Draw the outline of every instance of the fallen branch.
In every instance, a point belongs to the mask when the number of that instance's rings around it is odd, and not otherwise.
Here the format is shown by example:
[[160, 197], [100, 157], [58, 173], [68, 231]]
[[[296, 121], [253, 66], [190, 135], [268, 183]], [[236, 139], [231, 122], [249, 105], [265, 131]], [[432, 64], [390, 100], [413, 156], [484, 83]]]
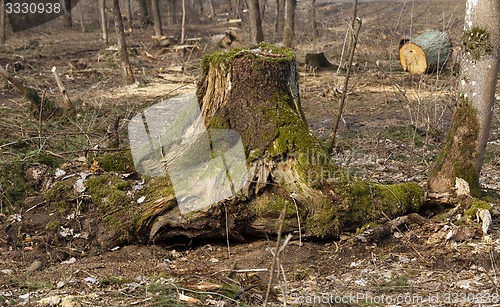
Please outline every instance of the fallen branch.
[[43, 109], [46, 114], [50, 114], [57, 109], [52, 101], [44, 97], [43, 100], [43, 104], [42, 103], [42, 99], [35, 90], [31, 88], [26, 86], [20, 81], [9, 73], [0, 65], [0, 75], [14, 85], [14, 86], [23, 96], [25, 98], [31, 103], [31, 109], [37, 114], [41, 105], [43, 105]]

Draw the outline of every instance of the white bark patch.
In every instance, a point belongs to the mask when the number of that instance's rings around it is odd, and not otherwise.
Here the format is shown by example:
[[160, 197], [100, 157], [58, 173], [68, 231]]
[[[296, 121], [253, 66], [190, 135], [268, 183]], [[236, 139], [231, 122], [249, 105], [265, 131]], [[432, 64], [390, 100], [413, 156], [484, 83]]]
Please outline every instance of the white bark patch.
[[467, 0], [466, 7], [465, 26], [464, 28], [467, 29], [471, 29], [473, 25], [472, 18], [472, 14], [475, 9], [475, 8], [477, 5], [479, 0]]

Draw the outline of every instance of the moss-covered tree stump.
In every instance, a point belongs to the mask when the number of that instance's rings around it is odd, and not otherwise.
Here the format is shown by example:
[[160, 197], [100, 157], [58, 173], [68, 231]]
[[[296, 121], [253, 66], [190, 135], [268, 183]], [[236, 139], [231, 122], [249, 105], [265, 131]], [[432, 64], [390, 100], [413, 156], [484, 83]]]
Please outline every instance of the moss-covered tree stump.
[[418, 210], [423, 202], [423, 190], [415, 183], [384, 185], [364, 182], [352, 177], [345, 171], [334, 164], [320, 141], [310, 133], [303, 114], [298, 89], [295, 56], [292, 50], [268, 45], [261, 45], [249, 49], [214, 52], [203, 59], [203, 74], [196, 94], [206, 127], [210, 129], [230, 129], [239, 133], [244, 147], [248, 172], [246, 181], [237, 196], [223, 200], [203, 210], [181, 214], [167, 179], [155, 178], [152, 182], [160, 183], [141, 206], [135, 222], [135, 234], [146, 241], [178, 236], [226, 238], [226, 228], [231, 238], [241, 240], [251, 236], [277, 233], [278, 216], [287, 202], [285, 232], [298, 231], [300, 222], [302, 235], [320, 238], [337, 236], [341, 231], [354, 231], [365, 223], [382, 220]]

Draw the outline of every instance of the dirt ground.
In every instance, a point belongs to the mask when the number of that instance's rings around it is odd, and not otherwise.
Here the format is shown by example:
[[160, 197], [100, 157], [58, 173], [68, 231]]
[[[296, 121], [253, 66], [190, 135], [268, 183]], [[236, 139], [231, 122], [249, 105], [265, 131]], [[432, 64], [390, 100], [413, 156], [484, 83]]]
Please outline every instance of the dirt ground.
[[[9, 83], [0, 83], [0, 156], [2, 180], [0, 186], [0, 306], [22, 305], [45, 306], [256, 306], [263, 304], [276, 242], [271, 238], [255, 238], [242, 242], [178, 239], [174, 241], [143, 244], [131, 240], [127, 245], [107, 246], [99, 224], [100, 210], [93, 208], [82, 214], [79, 206], [86, 202], [80, 199], [65, 200], [74, 205], [59, 211], [46, 205], [47, 191], [63, 177], [74, 181], [91, 168], [93, 157], [107, 152], [112, 127], [118, 118], [121, 147], [127, 148], [127, 121], [143, 108], [168, 97], [195, 90], [197, 78], [201, 74], [200, 58], [216, 48], [208, 37], [224, 32], [226, 25], [200, 22], [189, 26], [188, 37], [203, 37], [196, 51], [181, 53], [154, 45], [151, 28], [137, 29], [127, 37], [137, 83], [129, 86], [122, 85], [117, 57], [113, 49], [103, 45], [96, 25], [88, 24], [84, 34], [79, 29], [60, 31], [55, 23], [16, 34], [0, 50], [0, 64], [21, 79], [52, 99], [59, 99], [50, 68], [57, 66], [70, 97], [80, 108], [76, 120], [35, 118], [29, 114], [29, 106]], [[280, 274], [273, 282], [271, 299], [272, 305], [398, 306], [500, 306], [499, 277], [500, 226], [498, 222], [500, 199], [500, 96], [497, 92], [493, 125], [480, 183], [492, 204], [493, 222], [487, 235], [483, 234], [475, 216], [469, 217], [463, 208], [433, 207], [406, 217], [399, 228], [372, 241], [369, 228], [357, 233], [346, 233], [333, 240], [300, 242], [296, 233], [279, 258]], [[360, 1], [358, 14], [363, 23], [334, 159], [354, 175], [370, 181], [388, 183], [415, 181], [424, 186], [431, 166], [444, 143], [456, 99], [457, 65], [453, 59], [441, 74], [411, 76], [401, 71], [396, 48], [400, 39], [417, 35], [429, 28], [444, 30], [450, 35], [457, 52], [463, 24], [465, 1]], [[300, 96], [310, 128], [321, 140], [328, 137], [341, 93], [345, 69], [314, 71], [304, 65], [305, 52], [322, 52], [335, 64], [344, 63], [343, 44], [353, 5], [342, 1], [317, 1], [319, 37], [312, 36], [307, 3], [300, 1], [297, 25], [297, 59], [300, 66]], [[114, 172], [134, 186], [142, 180], [125, 168]], [[272, 16], [270, 12], [265, 21], [267, 35], [272, 38]], [[178, 37], [179, 27], [167, 27], [167, 32]], [[183, 72], [171, 72], [173, 66], [183, 66]]]

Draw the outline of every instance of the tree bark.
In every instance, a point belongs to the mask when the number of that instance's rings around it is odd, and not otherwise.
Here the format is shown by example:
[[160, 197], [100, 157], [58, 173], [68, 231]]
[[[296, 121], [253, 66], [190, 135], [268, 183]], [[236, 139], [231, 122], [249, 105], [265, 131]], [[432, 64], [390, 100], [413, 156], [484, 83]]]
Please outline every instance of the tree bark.
[[6, 39], [6, 21], [5, 4], [5, 0], [0, 0], [0, 42], [0, 46], [1, 46], [5, 43]]
[[122, 67], [122, 73], [124, 78], [129, 85], [135, 83], [135, 80], [132, 68], [129, 59], [127, 51], [127, 47], [122, 18], [121, 11], [119, 5], [119, 0], [112, 0], [113, 8], [113, 13], [115, 25], [115, 29], [117, 34], [118, 40], [118, 51], [120, 55], [120, 59]]
[[250, 20], [251, 37], [251, 41], [253, 44], [257, 44], [263, 41], [264, 39], [260, 12], [259, 1], [260, 0], [250, 0]]
[[295, 12], [297, 1], [298, 0], [285, 0], [285, 15], [284, 26], [283, 41], [283, 45], [287, 47], [293, 47], [294, 41], [294, 34], [295, 16]]
[[275, 40], [277, 40], [279, 35], [283, 33], [284, 17], [284, 1], [286, 0], [276, 0], [276, 5], [274, 30], [274, 34], [273, 36]]
[[72, 12], [71, 14], [72, 7], [71, 0], [63, 0], [63, 8], [65, 13], [64, 16], [64, 24], [66, 28], [71, 28], [73, 24], [72, 17]]
[[161, 17], [160, 13], [159, 4], [158, 0], [151, 0], [152, 6], [152, 11], [154, 24], [155, 34], [157, 36], [163, 36], [163, 32], [162, 28]]
[[[259, 49], [229, 52], [221, 51], [206, 56], [203, 61], [203, 74], [198, 87], [196, 104], [200, 109], [200, 124], [181, 125], [183, 131], [176, 131], [174, 135], [183, 135], [206, 127], [212, 144], [209, 148], [208, 160], [223, 154], [220, 149], [233, 153], [232, 146], [241, 142], [247, 171], [245, 179], [232, 186], [230, 196], [201, 210], [182, 215], [170, 188], [170, 195], [162, 192], [160, 198], [147, 196], [135, 220], [134, 234], [145, 241], [170, 238], [176, 236], [226, 238], [226, 228], [231, 238], [241, 240], [248, 236], [277, 234], [276, 221], [286, 203], [288, 203], [283, 232], [297, 231], [297, 214], [305, 236], [322, 238], [338, 236], [341, 231], [352, 231], [369, 221], [391, 218], [420, 208], [423, 201], [423, 190], [415, 183], [384, 185], [366, 183], [351, 177], [331, 160], [320, 141], [311, 134], [303, 118], [298, 88], [295, 55], [292, 50], [261, 44]], [[129, 126], [129, 137], [134, 135], [136, 131], [150, 131], [148, 136], [139, 135], [138, 142], [130, 140], [137, 172], [145, 173], [146, 166], [165, 161], [170, 178], [174, 178], [169, 161], [181, 161], [201, 157], [198, 150], [199, 138], [188, 138], [173, 143], [157, 144], [157, 140], [169, 139], [164, 135], [151, 135], [153, 131], [163, 131], [151, 123], [143, 120], [152, 116], [163, 122], [165, 117], [160, 106], [133, 117]], [[228, 131], [239, 137], [223, 146], [214, 145], [220, 136], [219, 130]], [[199, 185], [193, 186], [191, 180], [190, 193], [199, 190], [211, 195], [219, 191]], [[177, 195], [179, 201], [194, 199], [188, 195]], [[167, 191], [170, 183], [165, 179], [163, 191]], [[169, 149], [163, 156], [159, 154], [162, 148]], [[161, 168], [154, 166], [152, 170], [161, 173]], [[204, 165], [204, 161], [185, 165]], [[226, 160], [225, 165], [234, 165], [232, 161]], [[173, 129], [166, 129], [165, 134], [171, 134]], [[191, 118], [184, 113], [180, 118]], [[241, 177], [229, 176], [232, 180]], [[143, 129], [146, 122], [149, 129]], [[226, 159], [235, 155], [230, 153]]]
[[468, 182], [472, 196], [480, 196], [479, 178], [485, 154], [487, 141], [489, 137], [495, 98], [495, 89], [498, 77], [500, 50], [500, 1], [480, 0], [477, 1], [467, 1], [464, 33], [462, 37], [462, 57], [459, 78], [460, 82], [459, 93], [459, 102], [454, 114], [445, 147], [440, 154], [429, 179], [429, 188], [435, 192], [451, 192], [455, 185], [456, 178], [461, 178]]
[[103, 40], [107, 46], [109, 44], [108, 31], [107, 13], [106, 10], [106, 0], [99, 0], [99, 8], [101, 23], [101, 28]]

